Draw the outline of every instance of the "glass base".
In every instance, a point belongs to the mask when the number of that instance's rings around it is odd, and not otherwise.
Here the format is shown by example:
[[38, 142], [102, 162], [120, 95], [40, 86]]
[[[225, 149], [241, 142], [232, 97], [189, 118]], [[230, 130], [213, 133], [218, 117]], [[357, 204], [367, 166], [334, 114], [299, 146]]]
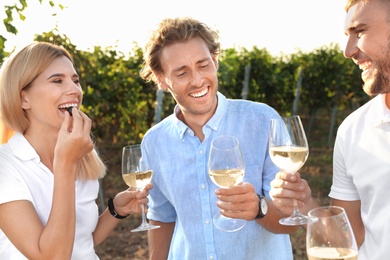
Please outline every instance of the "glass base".
[[131, 230], [131, 232], [137, 232], [150, 230], [160, 228], [160, 226], [154, 225], [147, 223], [142, 223], [140, 226], [135, 229]]
[[241, 229], [245, 226], [246, 222], [246, 220], [241, 219], [229, 218], [224, 216], [219, 213], [217, 213], [213, 218], [213, 222], [216, 227], [221, 230], [227, 232], [233, 232], [237, 231]]
[[280, 219], [279, 222], [281, 225], [294, 226], [304, 225], [308, 223], [308, 217], [298, 212], [299, 213], [295, 213], [290, 216], [289, 217]]

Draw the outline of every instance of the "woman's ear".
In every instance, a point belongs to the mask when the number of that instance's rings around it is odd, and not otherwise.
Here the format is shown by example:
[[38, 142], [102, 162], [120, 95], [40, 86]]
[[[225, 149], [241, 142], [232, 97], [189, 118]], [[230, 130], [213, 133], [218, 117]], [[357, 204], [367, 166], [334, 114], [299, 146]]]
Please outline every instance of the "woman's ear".
[[30, 106], [28, 96], [26, 92], [27, 91], [21, 91], [20, 97], [21, 99], [21, 105], [24, 110], [26, 110], [30, 109]]

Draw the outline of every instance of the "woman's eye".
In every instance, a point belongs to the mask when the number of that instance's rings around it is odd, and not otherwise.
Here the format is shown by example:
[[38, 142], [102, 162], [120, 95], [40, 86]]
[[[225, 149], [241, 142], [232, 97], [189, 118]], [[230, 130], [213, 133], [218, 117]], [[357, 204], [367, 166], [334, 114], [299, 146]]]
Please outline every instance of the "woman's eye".
[[57, 79], [57, 80], [52, 81], [57, 84], [61, 84], [62, 82], [62, 80], [61, 79]]
[[80, 80], [77, 79], [77, 80], [72, 81], [76, 84], [80, 84]]

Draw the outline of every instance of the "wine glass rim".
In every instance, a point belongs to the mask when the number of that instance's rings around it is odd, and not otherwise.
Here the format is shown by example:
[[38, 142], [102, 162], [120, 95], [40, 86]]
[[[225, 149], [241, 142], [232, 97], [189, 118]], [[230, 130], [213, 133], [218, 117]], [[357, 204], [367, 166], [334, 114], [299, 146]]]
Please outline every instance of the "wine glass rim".
[[[214, 138], [211, 143], [211, 147], [218, 150], [229, 150], [233, 149], [238, 146], [240, 145], [238, 138], [234, 136], [230, 135], [221, 135]], [[232, 146], [222, 148], [215, 145], [217, 140], [218, 141], [222, 138], [229, 138], [235, 142], [231, 145]], [[224, 143], [225, 145], [227, 144], [225, 143]]]
[[282, 116], [274, 118], [271, 118], [271, 120], [282, 120], [292, 118], [299, 118], [300, 120], [300, 116], [298, 115], [291, 115], [289, 116]]
[[226, 137], [231, 138], [237, 140], [238, 143], [238, 138], [232, 135], [223, 134], [225, 135], [220, 135], [215, 137], [213, 140], [213, 141], [220, 138], [224, 137], [225, 139]]
[[142, 145], [140, 144], [130, 144], [132, 145], [127, 145], [123, 146], [124, 150], [126, 148], [130, 148], [135, 147], [133, 148], [139, 147]]
[[[310, 217], [317, 218], [331, 218], [339, 216], [343, 214], [345, 214], [345, 210], [343, 207], [330, 205], [331, 206], [325, 206], [317, 207], [313, 209], [312, 209], [308, 212], [308, 216]], [[338, 212], [333, 212], [332, 211], [333, 215], [325, 216], [319, 216], [315, 214], [322, 210], [326, 209], [330, 210], [332, 209], [337, 211]]]

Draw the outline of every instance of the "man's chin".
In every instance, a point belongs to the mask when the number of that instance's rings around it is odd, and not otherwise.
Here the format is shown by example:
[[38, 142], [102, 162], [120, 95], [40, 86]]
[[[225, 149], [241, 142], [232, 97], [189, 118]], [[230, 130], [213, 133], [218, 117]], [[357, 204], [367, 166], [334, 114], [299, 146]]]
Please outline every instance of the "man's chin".
[[363, 85], [363, 89], [366, 94], [370, 96], [371, 96], [375, 95], [373, 91], [373, 80], [368, 80], [370, 81], [365, 81]]
[[363, 89], [366, 94], [370, 96], [374, 96], [380, 94], [389, 93], [390, 91], [390, 72], [386, 74], [383, 70], [379, 70], [372, 76], [368, 78], [363, 79], [364, 82]]

